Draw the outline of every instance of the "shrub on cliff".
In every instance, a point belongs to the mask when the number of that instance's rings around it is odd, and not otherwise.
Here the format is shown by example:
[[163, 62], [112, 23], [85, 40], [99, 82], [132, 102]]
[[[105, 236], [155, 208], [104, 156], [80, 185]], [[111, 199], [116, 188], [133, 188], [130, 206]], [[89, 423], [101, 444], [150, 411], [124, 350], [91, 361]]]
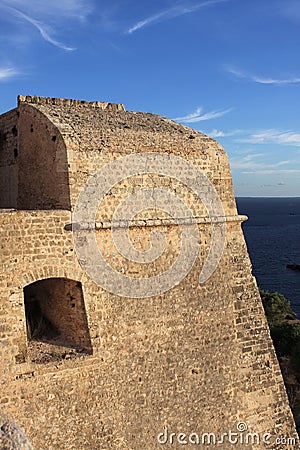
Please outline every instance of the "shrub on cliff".
[[268, 322], [273, 343], [278, 357], [287, 356], [292, 356], [294, 366], [298, 365], [300, 370], [300, 323], [288, 321], [288, 319], [295, 318], [291, 308], [290, 303], [283, 295], [276, 292], [272, 293], [264, 290], [260, 290], [260, 293]]
[[260, 294], [266, 315], [270, 328], [276, 325], [281, 323], [288, 317], [293, 315], [291, 308], [290, 303], [283, 295], [278, 293], [279, 292], [272, 293], [268, 291], [264, 290], [260, 290]]
[[279, 323], [275, 325], [270, 326], [270, 330], [275, 349], [278, 356], [289, 356], [293, 353], [295, 348], [300, 348], [300, 324], [298, 323], [292, 324], [294, 323], [282, 322], [284, 323]]
[[272, 339], [279, 363], [281, 367], [290, 403], [294, 416], [298, 432], [300, 435], [300, 410], [299, 406], [300, 402], [300, 324], [299, 320], [290, 320], [296, 319], [295, 315], [291, 310], [290, 304], [282, 294], [260, 290], [260, 293], [268, 322]]

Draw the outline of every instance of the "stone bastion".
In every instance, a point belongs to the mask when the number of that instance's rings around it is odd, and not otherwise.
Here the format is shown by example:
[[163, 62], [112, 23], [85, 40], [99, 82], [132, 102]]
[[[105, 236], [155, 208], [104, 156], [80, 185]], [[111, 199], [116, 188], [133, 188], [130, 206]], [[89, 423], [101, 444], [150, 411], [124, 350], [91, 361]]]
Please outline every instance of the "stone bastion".
[[[277, 361], [241, 227], [244, 218], [237, 213], [228, 158], [222, 146], [204, 134], [154, 114], [126, 111], [122, 104], [20, 96], [16, 108], [0, 116], [0, 384], [0, 411], [14, 420], [27, 436], [35, 449], [113, 449], [132, 450], [189, 447], [205, 446], [214, 434], [219, 442], [223, 433], [238, 432], [239, 443], [235, 445], [225, 440], [221, 448], [299, 448], [297, 444], [290, 447], [280, 445], [276, 439], [281, 436], [297, 437], [279, 365]], [[119, 182], [113, 182], [88, 225], [98, 249], [115, 272], [135, 280], [161, 274], [173, 265], [182, 250], [181, 240], [182, 230], [188, 237], [191, 223], [197, 228], [200, 238], [195, 260], [185, 275], [168, 289], [145, 296], [121, 295], [117, 279], [108, 290], [87, 271], [74, 243], [74, 214], [82, 192], [91, 178], [100, 172], [104, 184], [116, 178], [111, 163], [130, 156], [145, 157], [149, 154], [177, 160], [176, 177], [162, 170], [119, 175]], [[164, 252], [150, 261], [142, 262], [118, 252], [111, 235], [115, 210], [129, 195], [138, 200], [141, 190], [147, 203], [133, 217], [119, 216], [118, 228], [124, 227], [136, 252], [148, 255], [153, 231], [164, 233]], [[223, 215], [211, 218], [209, 206], [185, 183], [183, 173], [186, 162], [203, 174], [220, 200]], [[213, 226], [225, 226], [225, 241], [218, 263], [208, 278], [199, 284], [199, 277], [212, 248]], [[178, 217], [162, 208], [158, 198], [148, 203], [151, 192], [167, 192], [189, 207], [190, 216]], [[246, 431], [259, 435], [260, 441], [243, 442]], [[84, 204], [87, 212], [95, 192], [91, 191]], [[272, 436], [270, 444], [265, 445], [262, 440], [266, 432]], [[211, 442], [209, 449], [222, 445]], [[86, 259], [91, 258], [87, 246]]]

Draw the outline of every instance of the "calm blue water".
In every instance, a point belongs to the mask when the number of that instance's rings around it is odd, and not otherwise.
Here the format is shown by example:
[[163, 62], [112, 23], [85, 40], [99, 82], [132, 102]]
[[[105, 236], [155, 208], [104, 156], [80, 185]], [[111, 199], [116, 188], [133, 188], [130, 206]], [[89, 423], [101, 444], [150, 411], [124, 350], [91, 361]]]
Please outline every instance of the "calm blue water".
[[244, 198], [236, 198], [239, 213], [247, 215], [250, 219], [243, 224], [243, 229], [249, 252], [253, 266], [253, 273], [257, 280], [259, 287], [271, 291], [277, 291], [283, 294], [291, 303], [293, 311], [300, 317], [300, 272], [294, 271], [286, 268], [286, 264], [293, 263], [300, 264], [300, 198]]

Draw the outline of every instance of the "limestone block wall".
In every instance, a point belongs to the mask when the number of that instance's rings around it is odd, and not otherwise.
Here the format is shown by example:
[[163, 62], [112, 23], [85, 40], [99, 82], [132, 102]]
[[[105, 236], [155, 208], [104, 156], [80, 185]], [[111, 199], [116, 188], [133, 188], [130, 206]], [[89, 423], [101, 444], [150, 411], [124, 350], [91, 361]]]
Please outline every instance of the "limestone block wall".
[[[24, 295], [23, 291], [24, 287], [39, 279], [50, 278], [54, 276], [63, 277], [63, 268], [67, 269], [71, 257], [73, 267], [72, 241], [70, 236], [67, 240], [63, 228], [66, 222], [71, 220], [66, 211], [52, 212], [43, 211], [35, 212], [22, 211], [8, 212], [2, 210], [0, 215], [1, 249], [0, 255], [1, 273], [1, 306], [0, 304], [2, 330], [0, 351], [1, 355], [1, 371], [5, 373], [14, 365], [26, 362], [27, 347]], [[64, 264], [59, 263], [63, 258]], [[56, 270], [59, 265], [60, 271]], [[72, 280], [77, 278], [68, 277]]]
[[[108, 293], [95, 284], [81, 271], [71, 250], [71, 233], [63, 230], [63, 223], [70, 223], [68, 214], [55, 211], [55, 215], [34, 213], [28, 222], [28, 235], [23, 241], [23, 255], [16, 252], [17, 261], [5, 262], [5, 268], [11, 275], [1, 287], [1, 320], [8, 328], [1, 337], [2, 351], [1, 404], [5, 411], [14, 417], [37, 448], [80, 449], [96, 448], [149, 449], [159, 448], [156, 437], [166, 425], [171, 433], [214, 432], [218, 434], [234, 428], [239, 421], [244, 421], [252, 432], [294, 436], [294, 426], [279, 368], [272, 345], [241, 231], [238, 223], [228, 224], [226, 249], [216, 272], [205, 285], [198, 285], [198, 275], [209, 248], [204, 245], [195, 266], [186, 279], [167, 293], [146, 299], [126, 299]], [[20, 345], [26, 337], [22, 287], [39, 279], [59, 276], [81, 281], [94, 354], [70, 361], [66, 360], [45, 364], [34, 364], [26, 359], [20, 362]], [[151, 228], [137, 227], [132, 229], [132, 236], [136, 244], [144, 240]], [[44, 264], [40, 264], [39, 231], [47, 222], [49, 238], [43, 238]], [[24, 237], [25, 211], [7, 215], [18, 215], [19, 235]], [[96, 232], [100, 241], [109, 247], [108, 228]], [[167, 239], [171, 244], [177, 231], [175, 225], [165, 228]], [[139, 268], [136, 276], [153, 274], [153, 267]], [[201, 235], [209, 241], [209, 231], [205, 225], [199, 225]], [[155, 265], [163, 271], [170, 258], [163, 258]], [[14, 246], [12, 237], [7, 239], [7, 247]], [[132, 267], [123, 266], [127, 273], [132, 273]], [[112, 261], [115, 255], [107, 250]], [[262, 448], [260, 444], [248, 448]]]
[[59, 131], [53, 124], [48, 121], [46, 117], [37, 110], [25, 104], [20, 108], [19, 131], [20, 135], [19, 140], [19, 166], [18, 189], [18, 209], [70, 209], [69, 190], [68, 167], [65, 144]]
[[13, 208], [17, 207], [18, 183], [18, 109], [13, 110], [0, 116], [0, 208]]
[[[28, 188], [29, 169], [23, 166], [18, 181], [28, 194], [19, 193], [20, 204], [30, 206], [30, 210], [0, 210], [0, 407], [20, 425], [36, 449], [112, 449], [133, 450], [162, 448], [156, 437], [167, 427], [169, 434], [215, 433], [218, 438], [230, 430], [235, 431], [239, 422], [245, 423], [250, 433], [271, 433], [270, 449], [299, 448], [298, 443], [283, 446], [275, 441], [280, 436], [297, 437], [283, 382], [241, 229], [242, 217], [237, 216], [227, 155], [220, 145], [202, 134], [154, 115], [124, 111], [121, 106], [114, 107], [56, 99], [28, 98], [20, 98], [20, 157], [23, 150], [22, 164], [32, 166], [35, 159], [30, 159], [30, 135], [37, 164], [43, 175], [42, 182], [35, 176], [33, 189]], [[98, 217], [91, 230], [105, 258], [114, 269], [133, 278], [151, 277], [166, 270], [176, 259], [180, 250], [180, 231], [175, 221], [158, 209], [142, 213], [131, 222], [128, 233], [135, 248], [143, 251], [149, 249], [151, 232], [159, 230], [165, 234], [165, 252], [151, 263], [141, 264], [124, 258], [115, 248], [110, 229], [112, 213], [122, 198], [142, 188], [166, 187], [190, 206], [199, 230], [200, 244], [196, 260], [188, 275], [166, 292], [146, 298], [122, 297], [101, 287], [80, 266], [75, 250], [71, 226], [73, 209], [81, 190], [90, 175], [104, 167], [106, 163], [124, 154], [152, 151], [178, 155], [198, 166], [213, 183], [222, 200], [226, 223], [226, 243], [220, 262], [212, 276], [205, 283], [199, 284], [199, 275], [209, 252], [212, 232], [206, 209], [180, 181], [151, 174], [129, 178], [113, 187], [98, 211]], [[29, 340], [26, 327], [24, 290], [42, 280], [48, 288], [38, 294], [46, 300], [44, 313], [65, 332], [69, 328], [71, 334], [89, 338], [91, 352], [73, 359], [49, 360], [45, 365], [32, 362], [28, 353]], [[52, 175], [47, 185], [43, 157], [48, 152]], [[69, 290], [74, 281], [82, 286], [82, 298]], [[63, 308], [71, 297], [77, 300], [75, 309]], [[262, 443], [255, 443], [235, 448], [262, 449]], [[70, 202], [65, 209], [57, 209], [61, 198]], [[232, 449], [232, 444], [225, 442], [223, 449]], [[165, 447], [181, 448], [179, 443]], [[53, 286], [53, 278], [62, 280]], [[63, 182], [53, 184], [52, 178]], [[39, 197], [38, 185], [43, 188]], [[85, 313], [86, 328], [82, 324]], [[187, 220], [182, 226], [190, 227]]]
[[[187, 158], [190, 162], [202, 171], [214, 185], [222, 201], [224, 209], [228, 215], [236, 214], [232, 183], [228, 158], [223, 148], [217, 142], [201, 133], [167, 119], [149, 113], [127, 112], [119, 108], [104, 110], [95, 107], [91, 104], [78, 104], [75, 109], [68, 101], [53, 104], [35, 103], [29, 100], [29, 103], [20, 103], [20, 112], [24, 107], [31, 108], [33, 115], [36, 109], [44, 114], [59, 130], [65, 141], [67, 153], [71, 208], [75, 205], [79, 194], [90, 176], [96, 173], [109, 162], [124, 155], [149, 152], [164, 153], [169, 153]], [[119, 202], [127, 191], [134, 192], [144, 186], [151, 187], [151, 185], [157, 187], [169, 185], [169, 189], [177, 195], [181, 195], [183, 188], [176, 180], [168, 181], [151, 176], [136, 176], [113, 188], [109, 193], [106, 203], [99, 212], [99, 216], [111, 216], [108, 205], [113, 205], [117, 197]], [[195, 203], [195, 199], [189, 192], [189, 204], [198, 215], [204, 215], [203, 206], [199, 202]], [[187, 202], [187, 195], [182, 194]]]

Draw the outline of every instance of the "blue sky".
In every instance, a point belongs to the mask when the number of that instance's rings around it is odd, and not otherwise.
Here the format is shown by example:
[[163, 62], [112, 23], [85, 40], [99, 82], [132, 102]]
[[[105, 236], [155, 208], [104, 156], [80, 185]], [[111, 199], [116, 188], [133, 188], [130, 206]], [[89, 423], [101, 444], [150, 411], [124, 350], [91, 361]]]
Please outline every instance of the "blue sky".
[[15, 107], [17, 94], [24, 94], [117, 102], [124, 103], [128, 110], [153, 112], [179, 121], [215, 138], [225, 147], [230, 159], [236, 196], [300, 196], [300, 0], [154, 0], [150, 1], [114, 0], [0, 0], [0, 113]]

